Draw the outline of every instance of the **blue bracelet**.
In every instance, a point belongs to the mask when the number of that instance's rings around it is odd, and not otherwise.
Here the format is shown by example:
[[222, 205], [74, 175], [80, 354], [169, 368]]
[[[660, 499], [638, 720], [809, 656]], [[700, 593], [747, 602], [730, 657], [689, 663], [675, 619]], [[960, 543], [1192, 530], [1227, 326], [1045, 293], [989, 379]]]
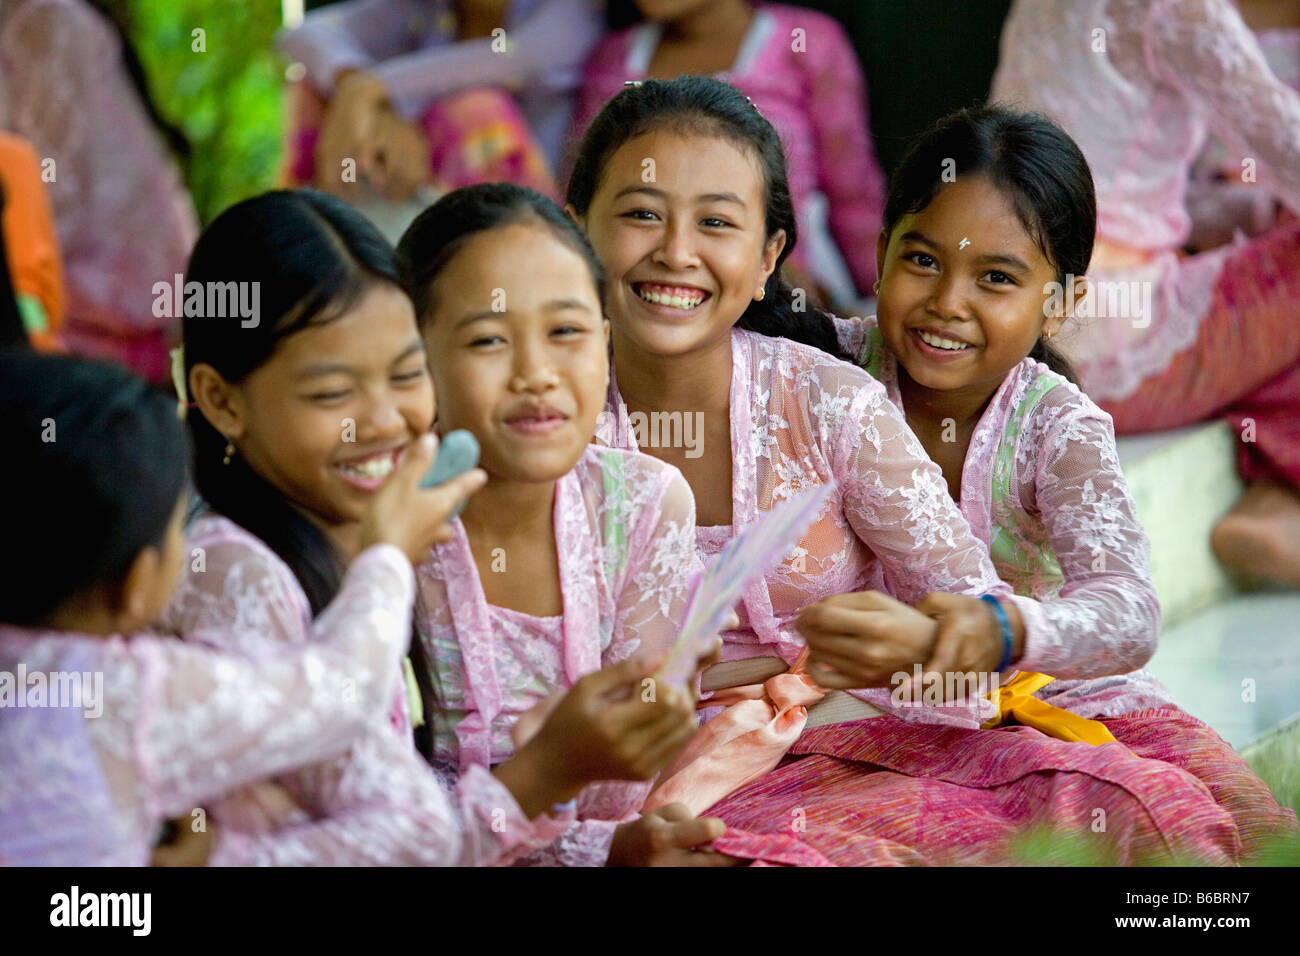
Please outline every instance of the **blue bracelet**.
[[991, 595], [984, 595], [980, 598], [990, 605], [1000, 626], [1003, 640], [1003, 656], [997, 668], [997, 672], [1001, 673], [1009, 667], [1012, 661], [1013, 649], [1013, 637], [1011, 625], [1008, 617], [997, 598]]

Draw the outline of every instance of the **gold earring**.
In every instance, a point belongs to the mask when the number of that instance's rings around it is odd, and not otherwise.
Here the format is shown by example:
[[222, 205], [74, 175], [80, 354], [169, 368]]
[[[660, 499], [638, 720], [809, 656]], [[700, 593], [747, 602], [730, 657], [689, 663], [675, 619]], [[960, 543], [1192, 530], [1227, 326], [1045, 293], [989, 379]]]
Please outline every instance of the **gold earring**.
[[878, 294], [880, 284], [880, 280], [878, 278], [873, 285], [873, 292]]
[[228, 440], [224, 450], [223, 465], [227, 466], [231, 463], [231, 458], [235, 453], [236, 450], [232, 442]]
[[757, 294], [756, 299], [758, 301], [762, 301], [765, 297], [765, 288], [760, 287]]

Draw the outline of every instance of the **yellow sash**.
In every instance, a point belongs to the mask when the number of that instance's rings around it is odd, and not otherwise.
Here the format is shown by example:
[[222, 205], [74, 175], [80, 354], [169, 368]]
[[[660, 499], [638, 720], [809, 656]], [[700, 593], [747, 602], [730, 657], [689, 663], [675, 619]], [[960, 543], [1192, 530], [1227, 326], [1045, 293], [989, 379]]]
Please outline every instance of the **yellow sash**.
[[1067, 741], [1099, 745], [1117, 741], [1104, 724], [1098, 721], [1084, 718], [1046, 703], [1032, 696], [1038, 690], [1055, 680], [1051, 675], [1021, 671], [1010, 681], [993, 688], [988, 697], [998, 708], [997, 716], [981, 725], [985, 729], [990, 729], [1003, 723], [1012, 716], [1020, 723], [1034, 728], [1047, 735]]

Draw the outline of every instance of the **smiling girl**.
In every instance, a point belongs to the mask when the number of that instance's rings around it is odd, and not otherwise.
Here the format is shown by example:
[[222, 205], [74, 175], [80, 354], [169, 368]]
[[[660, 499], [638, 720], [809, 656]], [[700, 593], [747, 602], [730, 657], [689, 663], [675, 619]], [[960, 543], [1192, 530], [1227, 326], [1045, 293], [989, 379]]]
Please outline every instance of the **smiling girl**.
[[[689, 581], [698, 564], [693, 548], [694, 505], [689, 487], [676, 470], [645, 456], [590, 445], [608, 384], [607, 325], [603, 315], [599, 264], [583, 236], [552, 202], [523, 187], [492, 183], [452, 192], [418, 217], [398, 244], [403, 280], [416, 306], [440, 399], [439, 427], [470, 430], [480, 444], [488, 480], [419, 573], [421, 634], [439, 706], [433, 721], [434, 764], [449, 779], [509, 757], [518, 745], [520, 716], [586, 674], [637, 655], [658, 658], [671, 645], [684, 609]], [[727, 862], [715, 853], [692, 850], [722, 832], [719, 820], [696, 820], [676, 806], [635, 819], [649, 785], [607, 784], [585, 790], [577, 809], [582, 822], [531, 863], [580, 865], [664, 863], [707, 865]], [[644, 690], [621, 706], [635, 738], [667, 762], [694, 729], [688, 695]]]
[[[751, 781], [710, 806], [720, 792], [688, 786], [705, 808], [737, 830], [714, 845], [727, 854], [793, 862], [1005, 861], [1009, 838], [1027, 825], [1086, 829], [1092, 818], [1070, 796], [1100, 773], [1111, 810], [1110, 839], [1119, 858], [1161, 843], [1194, 852], [1204, 847], [1197, 821], [1164, 816], [1153, 826], [1142, 794], [1158, 777], [1183, 773], [1155, 762], [1121, 763], [1115, 748], [1077, 746], [1036, 735], [1032, 749], [1016, 731], [980, 731], [980, 702], [967, 698], [957, 706], [918, 706], [885, 690], [897, 672], [1012, 672], [1019, 657], [1066, 641], [1054, 622], [998, 579], [987, 551], [948, 496], [945, 480], [879, 382], [815, 349], [752, 329], [803, 336], [831, 320], [822, 314], [769, 309], [771, 300], [784, 301], [774, 274], [795, 238], [778, 138], [768, 123], [734, 90], [712, 79], [680, 78], [669, 83], [648, 81], [612, 99], [588, 129], [568, 192], [570, 211], [584, 225], [609, 275], [608, 301], [617, 382], [610, 386], [610, 409], [616, 424], [635, 413], [702, 412], [705, 454], [689, 461], [675, 448], [644, 449], [680, 467], [696, 493], [701, 554], [713, 554], [762, 511], [810, 484], [836, 483], [827, 511], [780, 567], [744, 595], [740, 628], [727, 634], [722, 664], [705, 674], [704, 687], [727, 687], [798, 670], [806, 633], [869, 646], [872, 671], [854, 711], [839, 698], [813, 708], [808, 723], [852, 721], [807, 729], [785, 679], [729, 692], [729, 698], [770, 696], [773, 719], [765, 731], [740, 733], [729, 757]], [[752, 746], [767, 732], [799, 756], [769, 771]], [[939, 624], [867, 588], [880, 584], [939, 619]], [[1228, 814], [1211, 804], [1206, 810], [1225, 842], [1234, 839]], [[1023, 783], [1004, 771], [1033, 764], [1046, 771]], [[839, 661], [825, 655], [812, 675], [832, 678]], [[933, 592], [990, 593], [990, 601], [966, 601]], [[986, 749], [979, 760], [958, 759], [978, 739]], [[629, 428], [609, 436], [621, 448], [635, 445]]]
[[[952, 496], [990, 551], [1001, 578], [1040, 603], [1031, 612], [1053, 622], [1057, 641], [1029, 646], [1017, 666], [1023, 671], [1046, 671], [1064, 681], [1031, 674], [1040, 701], [1095, 719], [1135, 754], [1180, 766], [1204, 782], [1217, 802], [1231, 811], [1247, 855], [1271, 829], [1295, 823], [1246, 765], [1209, 727], [1179, 709], [1166, 689], [1141, 667], [1155, 651], [1161, 617], [1148, 563], [1149, 546], [1121, 472], [1110, 418], [1081, 393], [1050, 341], [1070, 317], [1057, 307], [1067, 276], [1084, 277], [1091, 256], [1096, 214], [1091, 175], [1083, 155], [1065, 133], [1044, 118], [994, 106], [953, 114], [916, 144], [894, 174], [878, 249], [881, 271], [878, 318], [841, 323], [844, 344], [889, 391], [932, 458], [942, 466]], [[835, 659], [848, 684], [871, 677], [862, 647], [809, 631], [813, 660]], [[1089, 730], [1058, 711], [1029, 700], [1020, 719], [1053, 733], [1053, 726]], [[1195, 807], [1199, 792], [1185, 780], [1166, 796]], [[941, 181], [945, 158], [955, 162], [956, 181]]]
[[[262, 310], [252, 326], [237, 318], [189, 316], [184, 324], [187, 380], [199, 412], [188, 417], [195, 446], [195, 481], [209, 509], [191, 527], [186, 547], [193, 560], [166, 620], [172, 629], [188, 638], [260, 654], [270, 645], [311, 643], [329, 622], [340, 570], [358, 546], [367, 503], [386, 489], [432, 424], [436, 402], [413, 309], [398, 281], [392, 249], [366, 220], [339, 200], [309, 190], [256, 196], [225, 211], [202, 234], [190, 261], [189, 282], [260, 282]], [[373, 726], [343, 757], [278, 778], [279, 787], [244, 792], [213, 809], [222, 838], [217, 853], [221, 862], [431, 864], [500, 862], [552, 840], [574, 821], [563, 805], [591, 780], [642, 776], [654, 772], [656, 755], [609, 714], [604, 696], [638, 686], [641, 670], [631, 665], [589, 677], [533, 723], [540, 727], [511, 760], [494, 769], [473, 767], [456, 782], [449, 805], [439, 780], [414, 750], [406, 727]], [[425, 493], [443, 518], [486, 478], [475, 470]], [[433, 541], [451, 537], [445, 524], [410, 552], [421, 560]]]

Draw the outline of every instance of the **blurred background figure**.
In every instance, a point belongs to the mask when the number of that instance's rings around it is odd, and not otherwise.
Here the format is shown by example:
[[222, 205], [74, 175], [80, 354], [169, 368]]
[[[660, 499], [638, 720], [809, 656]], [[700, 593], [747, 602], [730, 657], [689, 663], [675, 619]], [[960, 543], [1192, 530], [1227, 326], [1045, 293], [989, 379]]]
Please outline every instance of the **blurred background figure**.
[[287, 178], [294, 185], [314, 185], [359, 205], [388, 232], [399, 231], [435, 194], [478, 182], [507, 181], [532, 187], [553, 198], [559, 194], [555, 178], [583, 62], [601, 32], [601, 5], [589, 0], [353, 0], [311, 12], [300, 26], [280, 35], [280, 50], [303, 67], [290, 89]]
[[52, 212], [41, 174], [41, 162], [28, 142], [10, 134], [0, 133], [0, 238], [3, 242], [0, 266], [4, 272], [0, 300], [5, 316], [0, 323], [0, 339], [3, 343], [26, 342], [43, 352], [60, 350], [58, 333], [63, 321], [63, 278]]
[[152, 285], [182, 272], [197, 229], [194, 210], [175, 161], [188, 157], [189, 144], [179, 129], [161, 116], [153, 101], [133, 45], [110, 9], [86, 0], [6, 0], [0, 7], [0, 74], [6, 94], [0, 102], [0, 126], [26, 139], [36, 152], [52, 206], [66, 278], [66, 320], [60, 336], [72, 352], [116, 359], [158, 384], [167, 381], [169, 342], [178, 337], [179, 317], [154, 315]]
[[[869, 134], [868, 102], [861, 67], [844, 29], [832, 17], [805, 8], [745, 0], [635, 0], [643, 21], [612, 33], [601, 42], [586, 65], [575, 118], [575, 142], [604, 103], [628, 81], [673, 78], [681, 74], [714, 75], [743, 91], [779, 132], [787, 153], [789, 178], [797, 215], [799, 243], [785, 272], [792, 285], [816, 291], [818, 300], [850, 309], [872, 293], [875, 280], [875, 238], [880, 229], [886, 183]], [[621, 16], [613, 3], [611, 17]]]
[[[1240, 180], [1300, 210], [1300, 96], [1272, 73], [1249, 27], [1228, 0], [1021, 0], [1013, 5], [1001, 38], [1001, 61], [993, 82], [994, 100], [1047, 113], [1077, 140], [1093, 169], [1099, 206], [1098, 235], [1090, 276], [1113, 289], [1151, 290], [1149, 314], [1104, 315], [1068, 324], [1057, 342], [1075, 363], [1088, 394], [1113, 416], [1117, 433], [1168, 429], [1222, 416], [1241, 435], [1238, 464], [1248, 487], [1236, 507], [1216, 525], [1213, 537], [1214, 553], [1232, 571], [1300, 586], [1300, 321], [1300, 221], [1293, 219], [1257, 238], [1183, 256], [1192, 229], [1186, 198], [1190, 171], [1211, 129], [1227, 144]], [[1300, 8], [1287, 2], [1285, 13], [1300, 27]]]

